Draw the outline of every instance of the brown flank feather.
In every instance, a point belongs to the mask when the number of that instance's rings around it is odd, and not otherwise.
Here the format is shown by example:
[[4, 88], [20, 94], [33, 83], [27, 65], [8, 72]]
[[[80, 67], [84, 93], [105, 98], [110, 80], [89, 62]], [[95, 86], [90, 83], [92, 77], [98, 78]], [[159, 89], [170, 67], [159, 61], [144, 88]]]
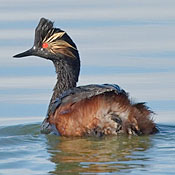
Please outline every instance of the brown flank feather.
[[[116, 135], [119, 133], [125, 133], [134, 135], [149, 134], [156, 132], [156, 128], [153, 122], [150, 118], [151, 111], [150, 111], [142, 104], [136, 104], [132, 105], [130, 101], [126, 95], [122, 94], [116, 94], [112, 92], [108, 92], [103, 94], [91, 97], [90, 99], [85, 99], [80, 101], [76, 103], [72, 103], [60, 105], [57, 109], [54, 114], [49, 117], [49, 123], [54, 124], [56, 127], [60, 135], [65, 136], [74, 136], [97, 135]], [[115, 120], [121, 119], [121, 124], [116, 122]]]

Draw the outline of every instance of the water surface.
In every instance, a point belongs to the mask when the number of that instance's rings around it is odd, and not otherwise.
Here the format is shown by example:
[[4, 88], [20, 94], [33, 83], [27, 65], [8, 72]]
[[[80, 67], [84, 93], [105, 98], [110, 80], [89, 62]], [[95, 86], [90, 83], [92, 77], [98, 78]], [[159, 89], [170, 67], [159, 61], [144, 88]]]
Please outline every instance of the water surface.
[[174, 145], [175, 141], [175, 126], [159, 125], [160, 133], [152, 136], [144, 136], [138, 137], [134, 136], [130, 137], [126, 136], [116, 136], [100, 138], [69, 138], [59, 137], [52, 135], [46, 136], [39, 133], [40, 124], [36, 124], [18, 125], [12, 126], [0, 127], [0, 169], [0, 173], [5, 174], [11, 174], [15, 175], [24, 173], [27, 174], [82, 174], [153, 174], [174, 174], [175, 169], [174, 166], [175, 149]]

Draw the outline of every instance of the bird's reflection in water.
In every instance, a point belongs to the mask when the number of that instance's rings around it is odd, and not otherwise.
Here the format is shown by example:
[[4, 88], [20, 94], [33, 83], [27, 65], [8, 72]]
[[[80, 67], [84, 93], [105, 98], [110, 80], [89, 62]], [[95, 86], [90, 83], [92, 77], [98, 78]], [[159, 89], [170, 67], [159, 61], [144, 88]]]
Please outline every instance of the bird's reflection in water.
[[68, 138], [52, 136], [48, 136], [48, 151], [51, 155], [51, 161], [55, 163], [56, 165], [55, 171], [51, 172], [53, 174], [64, 174], [68, 173], [72, 174], [79, 173], [83, 173], [87, 174], [90, 173], [94, 173], [99, 174], [97, 173], [118, 172], [130, 172], [134, 168], [141, 168], [146, 166], [144, 162], [150, 159], [146, 156], [145, 151], [151, 147], [150, 137], [146, 136], [142, 137], [138, 137], [132, 136], [134, 137], [123, 136], [99, 138]]

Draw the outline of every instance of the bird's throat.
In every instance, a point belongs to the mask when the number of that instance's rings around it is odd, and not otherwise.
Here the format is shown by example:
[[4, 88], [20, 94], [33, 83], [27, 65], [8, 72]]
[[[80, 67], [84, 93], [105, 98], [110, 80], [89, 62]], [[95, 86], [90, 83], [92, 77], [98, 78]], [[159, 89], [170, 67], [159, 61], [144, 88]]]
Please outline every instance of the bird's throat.
[[53, 61], [57, 75], [57, 81], [53, 90], [53, 95], [52, 95], [48, 109], [48, 116], [51, 110], [52, 106], [57, 97], [58, 99], [60, 95], [67, 90], [72, 88], [75, 87], [78, 80], [78, 78], [79, 72], [78, 75], [75, 74], [74, 69], [72, 66], [68, 64], [64, 61]]

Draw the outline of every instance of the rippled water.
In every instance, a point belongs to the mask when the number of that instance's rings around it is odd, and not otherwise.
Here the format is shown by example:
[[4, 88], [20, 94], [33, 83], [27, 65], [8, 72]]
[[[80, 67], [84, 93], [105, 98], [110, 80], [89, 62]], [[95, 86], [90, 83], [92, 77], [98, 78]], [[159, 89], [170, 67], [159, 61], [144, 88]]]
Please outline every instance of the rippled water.
[[52, 135], [47, 136], [41, 135], [39, 131], [40, 125], [38, 124], [32, 124], [28, 125], [20, 125], [1, 127], [0, 130], [0, 173], [17, 175], [22, 174], [42, 174], [40, 175], [49, 174], [92, 174], [141, 174], [174, 174], [175, 170], [174, 164], [175, 156], [175, 145], [174, 147], [175, 139], [174, 135], [175, 133], [175, 126], [158, 125], [161, 132], [157, 135], [140, 137], [117, 136], [100, 138], [65, 138]]
[[[115, 0], [107, 1], [103, 0], [99, 1], [90, 0], [86, 1], [74, 0], [59, 1], [55, 0], [45, 1], [47, 0], [32, 0], [28, 1], [16, 0], [0, 0], [0, 121], [0, 174], [14, 175], [25, 174], [112, 174], [174, 174], [175, 152], [175, 83], [174, 79], [175, 75], [175, 2], [172, 0], [140, 0], [129, 1]], [[34, 30], [38, 22], [41, 17], [45, 17], [55, 21], [55, 26], [59, 27], [67, 31], [76, 43], [80, 52], [81, 60], [81, 72], [79, 84], [100, 83], [116, 83], [129, 92], [133, 100], [138, 101], [147, 101], [148, 105], [156, 112], [155, 121], [158, 125], [160, 129], [160, 133], [152, 136], [140, 137], [129, 137], [125, 136], [98, 138], [64, 138], [53, 136], [41, 135], [39, 131], [40, 123], [46, 114], [48, 104], [55, 81], [55, 74], [52, 63], [46, 60], [33, 57], [22, 59], [13, 59], [12, 56], [33, 46]]]

